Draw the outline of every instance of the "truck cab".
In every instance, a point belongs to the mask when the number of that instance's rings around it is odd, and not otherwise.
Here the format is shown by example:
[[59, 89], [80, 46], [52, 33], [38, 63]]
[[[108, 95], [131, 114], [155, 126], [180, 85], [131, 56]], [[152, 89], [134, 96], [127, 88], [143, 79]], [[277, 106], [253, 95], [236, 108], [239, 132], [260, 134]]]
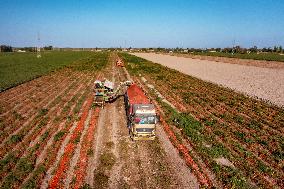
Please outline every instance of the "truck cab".
[[130, 135], [133, 140], [154, 140], [155, 138], [155, 133], [156, 127], [158, 120], [156, 112], [154, 105], [153, 105], [140, 87], [135, 84], [132, 84], [127, 90], [125, 97], [126, 112], [128, 120], [128, 126]]
[[146, 139], [153, 140], [155, 137], [155, 132], [157, 121], [157, 117], [154, 106], [153, 104], [134, 104], [132, 108], [133, 108], [133, 113], [130, 119], [130, 133], [133, 140], [137, 140], [141, 139], [145, 140]]

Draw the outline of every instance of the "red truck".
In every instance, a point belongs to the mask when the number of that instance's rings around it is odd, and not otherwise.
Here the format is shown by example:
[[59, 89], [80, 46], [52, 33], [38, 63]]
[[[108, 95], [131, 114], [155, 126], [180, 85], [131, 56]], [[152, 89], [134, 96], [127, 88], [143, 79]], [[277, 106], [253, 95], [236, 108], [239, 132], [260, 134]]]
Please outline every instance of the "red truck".
[[134, 140], [154, 140], [155, 138], [155, 131], [158, 120], [154, 105], [153, 105], [144, 93], [142, 89], [138, 86], [136, 84], [132, 84], [127, 90], [125, 94], [125, 98], [126, 112], [128, 120], [128, 126], [131, 138]]

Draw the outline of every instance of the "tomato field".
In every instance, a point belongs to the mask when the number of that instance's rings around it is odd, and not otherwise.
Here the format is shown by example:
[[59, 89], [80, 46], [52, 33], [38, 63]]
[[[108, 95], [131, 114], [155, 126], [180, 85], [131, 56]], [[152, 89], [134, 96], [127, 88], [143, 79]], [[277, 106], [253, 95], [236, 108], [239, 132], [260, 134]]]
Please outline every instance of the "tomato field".
[[[228, 89], [184, 74], [126, 53], [106, 52], [51, 52], [44, 68], [27, 54], [22, 63], [42, 71], [35, 74], [31, 71], [27, 76], [17, 78], [8, 85], [0, 85], [4, 90], [0, 94], [0, 188], [199, 188], [271, 188], [284, 186], [283, 158], [284, 146], [283, 128], [284, 124], [284, 109], [253, 98], [248, 97]], [[156, 129], [156, 139], [152, 141], [132, 141], [129, 136], [123, 95], [113, 102], [107, 104], [102, 108], [94, 105], [94, 94], [93, 89], [95, 80], [109, 79], [117, 86], [122, 82], [131, 79], [140, 86], [157, 109], [160, 119]], [[117, 67], [115, 63], [119, 56], [123, 59], [125, 67]], [[9, 54], [9, 59], [20, 60], [24, 55]], [[20, 65], [13, 64], [14, 69], [24, 74]], [[11, 71], [7, 67], [5, 78]], [[5, 65], [2, 60], [0, 57], [0, 64]]]
[[[283, 167], [283, 159], [284, 145], [283, 140], [284, 110], [280, 108], [235, 92], [229, 89], [218, 86], [214, 84], [203, 81], [151, 62], [128, 54], [123, 54], [124, 59], [127, 64], [128, 71], [134, 76], [141, 80], [140, 76], [146, 77], [147, 82], [152, 85], [169, 101], [176, 106], [176, 110], [166, 104], [149, 89], [152, 98], [158, 102], [165, 113], [167, 123], [176, 130], [176, 135], [185, 138], [187, 143], [193, 148], [191, 154], [193, 159], [195, 158], [201, 160], [200, 167], [204, 164], [216, 177], [219, 182], [223, 185], [230, 188], [232, 187], [245, 188], [257, 186], [268, 188], [275, 186], [283, 187], [283, 180], [284, 176]], [[218, 158], [224, 158], [230, 162], [230, 166], [225, 166], [219, 163]]]
[[[1, 131], [0, 135], [1, 139], [1, 168], [0, 170], [2, 187], [7, 188], [13, 187], [17, 189], [20, 185], [25, 188], [35, 188], [44, 178], [44, 174], [56, 159], [57, 152], [62, 144], [63, 140], [67, 136], [69, 132], [73, 132], [70, 143], [73, 145], [80, 135], [91, 105], [92, 99], [90, 95], [92, 82], [100, 70], [106, 65], [108, 58], [108, 54], [103, 53], [101, 54], [94, 54], [88, 58], [73, 63], [67, 68], [60, 70], [53, 74], [46, 75], [12, 89], [7, 93], [1, 93]], [[74, 130], [74, 121], [79, 121], [77, 126]], [[93, 130], [94, 120], [89, 129]], [[92, 117], [96, 117], [96, 113], [92, 112]]]

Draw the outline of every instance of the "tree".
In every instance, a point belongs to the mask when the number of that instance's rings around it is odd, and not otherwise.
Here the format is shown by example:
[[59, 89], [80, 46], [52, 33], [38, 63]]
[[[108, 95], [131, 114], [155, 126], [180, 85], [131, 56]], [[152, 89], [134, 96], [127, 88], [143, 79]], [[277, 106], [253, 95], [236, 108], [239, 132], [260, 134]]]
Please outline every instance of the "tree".
[[46, 46], [45, 45], [44, 50], [53, 50], [53, 46]]
[[274, 45], [273, 52], [277, 52], [278, 50], [277, 46], [275, 46]]
[[3, 45], [1, 45], [0, 48], [0, 52], [12, 52], [13, 50], [11, 46]]
[[282, 46], [279, 46], [279, 52], [282, 53], [283, 51], [283, 50]]
[[250, 47], [249, 51], [252, 52], [256, 53], [258, 50], [257, 46], [255, 46], [251, 48]]

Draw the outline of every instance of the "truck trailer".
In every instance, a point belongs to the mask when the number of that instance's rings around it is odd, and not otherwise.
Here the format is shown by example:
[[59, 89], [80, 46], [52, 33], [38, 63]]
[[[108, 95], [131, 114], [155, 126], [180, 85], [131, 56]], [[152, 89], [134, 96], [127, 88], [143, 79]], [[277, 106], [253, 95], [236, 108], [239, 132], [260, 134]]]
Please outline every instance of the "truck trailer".
[[128, 121], [128, 125], [130, 136], [133, 140], [154, 140], [155, 138], [155, 133], [156, 125], [158, 121], [158, 117], [154, 106], [146, 96], [141, 88], [135, 84], [131, 84], [133, 85], [129, 86], [125, 94], [125, 98], [126, 112]]

